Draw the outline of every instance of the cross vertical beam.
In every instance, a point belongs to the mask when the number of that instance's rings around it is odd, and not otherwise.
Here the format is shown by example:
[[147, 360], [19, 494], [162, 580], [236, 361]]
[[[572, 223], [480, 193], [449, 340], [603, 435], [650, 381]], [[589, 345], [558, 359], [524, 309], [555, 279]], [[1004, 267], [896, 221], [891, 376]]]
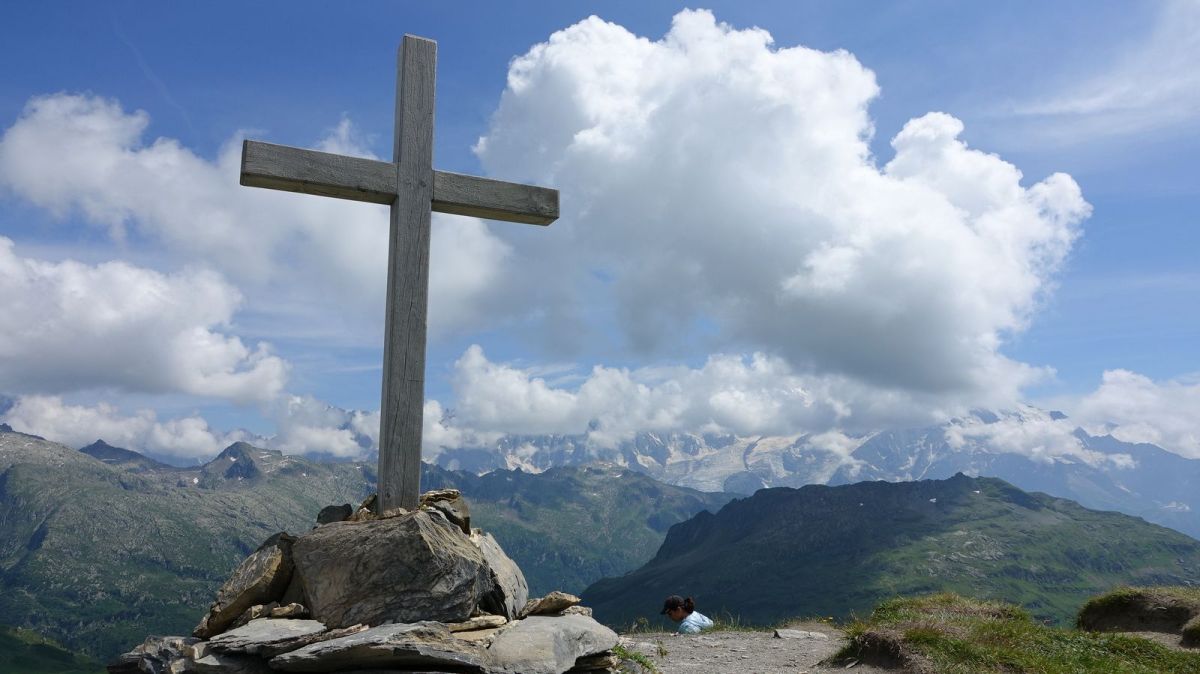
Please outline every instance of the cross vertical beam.
[[421, 453], [431, 212], [433, 193], [432, 157], [436, 67], [436, 42], [405, 34], [399, 51], [393, 162], [396, 166], [396, 196], [391, 205], [388, 281], [379, 445], [378, 490], [381, 512], [396, 507], [416, 509], [420, 491]]
[[378, 491], [381, 509], [415, 508], [419, 500], [431, 211], [547, 226], [559, 217], [559, 195], [557, 190], [432, 169], [434, 94], [436, 71], [436, 42], [406, 34], [399, 49], [393, 162], [339, 155], [248, 140], [244, 141], [240, 181], [242, 185], [390, 205], [389, 261], [379, 447]]

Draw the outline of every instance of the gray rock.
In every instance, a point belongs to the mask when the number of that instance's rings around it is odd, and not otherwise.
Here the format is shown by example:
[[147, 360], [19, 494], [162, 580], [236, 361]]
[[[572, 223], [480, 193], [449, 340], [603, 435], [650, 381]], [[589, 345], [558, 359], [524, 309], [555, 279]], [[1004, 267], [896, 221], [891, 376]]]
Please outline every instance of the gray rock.
[[455, 638], [468, 641], [479, 643], [484, 646], [488, 645], [494, 639], [495, 635], [502, 631], [504, 627], [498, 627], [494, 628], [482, 629], [472, 631], [458, 632], [454, 634]]
[[593, 616], [593, 611], [590, 607], [579, 605], [567, 607], [560, 613], [564, 615], [576, 614], [591, 617]]
[[269, 618], [291, 618], [300, 619], [308, 617], [308, 609], [301, 604], [293, 602], [270, 609]]
[[576, 596], [559, 591], [553, 591], [541, 598], [531, 599], [526, 602], [520, 612], [521, 617], [536, 615], [557, 615], [562, 613], [567, 609], [580, 604], [582, 600]]
[[202, 642], [194, 646], [192, 659], [187, 662], [183, 671], [198, 674], [269, 674], [270, 670], [265, 661], [258, 657], [244, 655], [219, 653], [212, 650], [207, 642]]
[[490, 571], [495, 590], [480, 600], [480, 609], [511, 619], [516, 619], [520, 611], [526, 604], [528, 596], [528, 586], [525, 577], [517, 564], [508, 557], [492, 536], [479, 530], [474, 530], [470, 539], [480, 551]]
[[487, 650], [494, 667], [499, 671], [520, 674], [561, 674], [571, 669], [578, 658], [601, 654], [610, 650], [619, 643], [616, 633], [591, 618], [581, 615], [533, 616], [517, 622], [499, 633]]
[[150, 636], [141, 644], [108, 665], [106, 669], [111, 674], [169, 674], [179, 668], [173, 666], [185, 663], [187, 655], [199, 640], [194, 638], [174, 636], [163, 637]]
[[486, 650], [477, 644], [454, 638], [444, 625], [432, 622], [383, 625], [352, 635], [313, 644], [272, 658], [268, 663], [275, 670], [302, 672], [324, 672], [350, 669], [423, 668], [434, 670], [441, 668], [483, 674], [489, 671]]
[[264, 659], [269, 659], [277, 655], [295, 650], [310, 644], [339, 638], [364, 631], [369, 628], [365, 625], [357, 625], [345, 628], [330, 630], [301, 637], [291, 640], [261, 647], [258, 652], [258, 656]]
[[207, 645], [212, 651], [220, 653], [234, 653], [257, 654], [262, 648], [273, 646], [302, 637], [325, 632], [327, 626], [315, 620], [275, 619], [264, 618], [254, 620], [241, 627], [226, 632], [210, 640]]
[[218, 592], [216, 599], [193, 633], [194, 637], [207, 638], [223, 632], [248, 609], [257, 604], [267, 604], [281, 598], [287, 588], [293, 574], [292, 545], [296, 538], [282, 532], [272, 536], [240, 564]]
[[420, 499], [420, 505], [435, 509], [442, 513], [450, 522], [459, 526], [467, 536], [471, 534], [470, 517], [469, 508], [466, 501], [457, 489], [442, 489], [425, 492]]
[[398, 517], [360, 522], [334, 522], [317, 528], [299, 537], [292, 549], [312, 617], [335, 629], [359, 623], [378, 625], [389, 622], [405, 623], [426, 620], [458, 623], [468, 619], [481, 600], [495, 593], [495, 580], [479, 548], [444, 518], [418, 510]]
[[508, 619], [503, 616], [495, 615], [483, 615], [474, 617], [462, 622], [445, 624], [451, 633], [472, 631], [490, 628], [500, 627], [508, 623]]
[[774, 638], [789, 639], [802, 639], [824, 641], [828, 641], [829, 637], [825, 633], [791, 629], [776, 629], [774, 632]]
[[268, 617], [273, 610], [279, 606], [275, 601], [268, 604], [257, 604], [251, 607], [241, 614], [241, 616], [230, 625], [228, 629], [235, 629], [247, 624], [252, 620], [264, 617]]
[[350, 518], [354, 511], [351, 505], [348, 503], [341, 505], [332, 505], [322, 508], [317, 517], [317, 525], [327, 524], [333, 522], [343, 521]]
[[616, 671], [616, 669], [621, 663], [621, 659], [611, 652], [606, 652], [601, 654], [590, 656], [585, 656], [578, 659], [575, 664], [569, 672], [572, 674], [588, 672], [603, 672]]

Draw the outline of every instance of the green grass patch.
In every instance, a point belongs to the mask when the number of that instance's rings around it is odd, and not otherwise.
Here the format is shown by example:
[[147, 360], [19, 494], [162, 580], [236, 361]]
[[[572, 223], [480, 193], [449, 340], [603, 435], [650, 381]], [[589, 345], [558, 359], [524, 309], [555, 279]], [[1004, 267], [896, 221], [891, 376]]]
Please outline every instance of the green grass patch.
[[836, 656], [840, 659], [855, 659], [927, 673], [1007, 672], [1035, 672], [1043, 674], [1108, 674], [1112, 672], [1164, 674], [1200, 672], [1200, 653], [1179, 652], [1145, 639], [1119, 634], [1105, 634], [1049, 626], [1033, 619], [1025, 610], [1006, 603], [968, 599], [954, 594], [944, 593], [912, 598], [895, 599], [880, 604], [867, 619], [853, 622], [846, 628], [850, 643]]
[[4, 626], [0, 626], [0, 674], [97, 674], [104, 671], [103, 665], [94, 659], [69, 651], [61, 645], [30, 630]]
[[1161, 586], [1131, 587], [1125, 586], [1092, 598], [1080, 609], [1076, 622], [1078, 628], [1096, 631], [1158, 631], [1178, 634], [1184, 632], [1186, 626], [1194, 626], [1188, 632], [1195, 632], [1195, 621], [1200, 615], [1200, 588], [1184, 586]]
[[650, 674], [659, 674], [660, 671], [651, 659], [647, 655], [635, 650], [628, 649], [621, 645], [617, 645], [611, 650], [615, 655], [623, 661], [631, 661], [641, 666], [646, 673]]

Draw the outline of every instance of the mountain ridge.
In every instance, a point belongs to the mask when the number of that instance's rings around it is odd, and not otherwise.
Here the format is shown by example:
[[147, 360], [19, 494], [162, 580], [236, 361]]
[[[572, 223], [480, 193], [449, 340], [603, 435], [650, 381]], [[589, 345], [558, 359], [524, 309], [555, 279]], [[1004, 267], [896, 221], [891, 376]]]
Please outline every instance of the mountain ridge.
[[[957, 473], [1001, 478], [1023, 489], [1076, 500], [1087, 507], [1118, 510], [1200, 538], [1200, 459], [1189, 459], [1147, 443], [1127, 443], [1107, 435], [1094, 436], [1071, 426], [1063, 413], [1030, 408], [1006, 414], [977, 410], [969, 417], [933, 426], [872, 432], [852, 438], [841, 436], [842, 447], [833, 448], [827, 440], [811, 435], [737, 437], [729, 434], [643, 433], [615, 446], [598, 446], [586, 435], [508, 435], [490, 447], [443, 448], [434, 458], [443, 467], [474, 472], [516, 467], [535, 472], [557, 465], [576, 465], [601, 461], [641, 471], [663, 482], [709, 491], [749, 494], [763, 487], [798, 487], [810, 484], [845, 484], [871, 480], [906, 481], [927, 478], [946, 479]], [[1032, 437], [1021, 453], [1006, 445], [1007, 431]], [[1053, 442], [1064, 446], [1052, 451]]]
[[[318, 511], [325, 505], [360, 502], [373, 488], [374, 468], [364, 464], [320, 463], [236, 442], [204, 465], [185, 468], [148, 464], [132, 458], [129, 450], [98, 452], [123, 459], [111, 464], [84, 452], [21, 433], [0, 433], [0, 615], [15, 626], [31, 629], [93, 656], [108, 657], [130, 648], [148, 633], [188, 634], [231, 570], [266, 538], [279, 531], [302, 532], [314, 526]], [[456, 485], [465, 489], [474, 525], [488, 529], [527, 575], [532, 590], [543, 594], [554, 588], [578, 592], [595, 579], [632, 569], [652, 556], [670, 525], [704, 508], [717, 508], [729, 498], [661, 484], [644, 475], [623, 469], [564, 467], [548, 474], [496, 473], [485, 476], [455, 473], [425, 463], [422, 477], [425, 489]]]
[[766, 624], [798, 615], [848, 617], [890, 597], [950, 590], [983, 599], [1001, 599], [1026, 606], [1036, 617], [1068, 621], [1085, 599], [1119, 584], [1200, 584], [1200, 540], [1128, 515], [1090, 510], [1068, 500], [1022, 490], [1002, 480], [957, 475], [948, 479], [905, 482], [862, 482], [850, 485], [769, 488], [733, 501], [714, 514], [701, 513], [671, 528], [654, 558], [638, 570], [594, 583], [582, 595], [601, 621], [625, 626], [655, 613], [661, 598], [670, 594], [693, 595], [701, 611], [733, 615], [744, 624]]

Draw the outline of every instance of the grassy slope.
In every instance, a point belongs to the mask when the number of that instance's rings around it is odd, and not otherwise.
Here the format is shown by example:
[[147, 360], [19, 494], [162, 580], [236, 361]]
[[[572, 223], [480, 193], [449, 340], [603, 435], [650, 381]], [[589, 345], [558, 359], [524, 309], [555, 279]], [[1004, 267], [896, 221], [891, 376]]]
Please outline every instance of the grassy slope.
[[4, 626], [0, 626], [0, 674], [97, 674], [104, 671], [103, 666], [97, 661], [88, 657], [73, 653], [55, 642], [27, 630]]
[[6, 529], [0, 615], [19, 617], [23, 624], [62, 640], [70, 646], [107, 657], [141, 641], [148, 632], [188, 634], [230, 570], [263, 540], [278, 530], [302, 531], [311, 526], [313, 515], [337, 490], [286, 477], [254, 488], [213, 491], [166, 487], [89, 465], [61, 467], [53, 472], [41, 466], [15, 465], [5, 475], [7, 481], [0, 495], [0, 521], [17, 525]]
[[701, 515], [672, 529], [655, 559], [634, 573], [594, 583], [583, 596], [607, 624], [628, 625], [638, 617], [652, 615], [666, 594], [691, 594], [706, 615], [729, 613], [748, 623], [770, 624], [796, 614], [844, 616], [865, 612], [887, 597], [953, 590], [1022, 604], [1039, 618], [1066, 621], [1087, 597], [1124, 583], [1175, 584], [1200, 575], [1200, 542], [1133, 517], [1087, 510], [1071, 502], [1021, 491], [999, 480], [957, 477], [950, 480], [765, 490], [727, 506], [716, 516]]
[[973, 600], [949, 593], [884, 601], [866, 620], [853, 623], [846, 629], [851, 642], [841, 654], [843, 659], [858, 659], [904, 666], [911, 671], [944, 674], [975, 672], [1036, 672], [1046, 674], [1110, 674], [1114, 672], [1156, 674], [1200, 672], [1200, 653], [1177, 652], [1145, 639], [1117, 634], [1104, 634], [1046, 626], [1031, 618], [1028, 613], [1015, 606], [1001, 603]]
[[[357, 501], [373, 488], [371, 468], [356, 464], [325, 464], [264, 454], [252, 449], [215, 461], [203, 470], [131, 473], [65, 447], [13, 433], [0, 433], [0, 613], [8, 621], [60, 640], [69, 647], [106, 660], [142, 641], [147, 634], [188, 634], [230, 571], [265, 538], [282, 529], [298, 535], [310, 529], [321, 506]], [[646, 561], [659, 546], [668, 527], [707, 507], [715, 510], [728, 499], [660, 484], [644, 476], [613, 469], [567, 469], [540, 475], [501, 471], [484, 478], [427, 467], [426, 489], [452, 483], [463, 488], [474, 512], [474, 525], [489, 530], [524, 570], [535, 594], [559, 588], [574, 592], [606, 574], [619, 574]]]
[[1183, 644], [1190, 647], [1200, 646], [1200, 586], [1154, 586], [1150, 587], [1121, 587], [1090, 600], [1080, 610], [1076, 623], [1076, 627], [1096, 631], [1157, 631], [1181, 634]]
[[572, 467], [551, 469], [538, 475], [514, 471], [497, 471], [480, 477], [431, 469], [425, 478], [428, 488], [445, 485], [462, 489], [471, 504], [473, 525], [491, 532], [510, 556], [519, 563], [529, 583], [531, 595], [540, 596], [556, 589], [578, 594], [589, 584], [603, 577], [622, 574], [646, 562], [661, 543], [669, 527], [705, 509], [718, 510], [730, 497], [664, 485], [640, 473], [613, 467]]

